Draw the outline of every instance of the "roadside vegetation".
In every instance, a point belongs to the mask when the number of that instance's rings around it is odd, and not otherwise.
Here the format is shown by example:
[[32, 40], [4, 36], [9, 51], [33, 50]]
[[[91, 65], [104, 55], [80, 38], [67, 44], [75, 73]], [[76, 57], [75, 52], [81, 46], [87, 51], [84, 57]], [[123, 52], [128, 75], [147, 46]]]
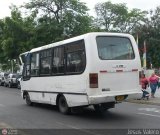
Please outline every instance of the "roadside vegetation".
[[95, 16], [90, 16], [88, 13], [89, 10], [85, 3], [83, 3], [78, 0], [30, 0], [30, 2], [25, 4], [20, 7], [13, 5], [10, 6], [11, 12], [11, 17], [6, 17], [0, 20], [0, 63], [1, 69], [6, 70], [10, 69], [12, 65], [16, 71], [17, 69], [18, 57], [20, 53], [28, 51], [33, 48], [48, 44], [54, 42], [62, 40], [90, 32], [120, 32], [132, 34], [138, 41], [139, 51], [142, 58], [144, 49], [143, 48], [144, 41], [146, 42], [147, 50], [147, 62], [149, 67], [152, 62], [153, 67], [160, 67], [160, 30], [160, 5], [155, 9], [148, 11], [143, 11], [139, 9], [128, 9], [127, 5], [122, 3], [114, 4], [109, 1], [104, 3], [97, 3], [95, 6]]

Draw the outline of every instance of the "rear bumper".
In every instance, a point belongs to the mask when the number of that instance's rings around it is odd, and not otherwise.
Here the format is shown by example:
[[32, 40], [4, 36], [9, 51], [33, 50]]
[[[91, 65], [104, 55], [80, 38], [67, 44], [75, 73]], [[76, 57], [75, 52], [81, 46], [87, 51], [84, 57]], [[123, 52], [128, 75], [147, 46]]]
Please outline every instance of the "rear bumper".
[[134, 92], [123, 93], [119, 94], [121, 93], [115, 94], [107, 94], [92, 96], [88, 96], [89, 103], [90, 105], [95, 104], [105, 103], [110, 102], [117, 102], [115, 98], [117, 96], [123, 95], [127, 95], [127, 98], [124, 100], [131, 99], [136, 99], [141, 97], [142, 96], [142, 92], [141, 91], [138, 91]]

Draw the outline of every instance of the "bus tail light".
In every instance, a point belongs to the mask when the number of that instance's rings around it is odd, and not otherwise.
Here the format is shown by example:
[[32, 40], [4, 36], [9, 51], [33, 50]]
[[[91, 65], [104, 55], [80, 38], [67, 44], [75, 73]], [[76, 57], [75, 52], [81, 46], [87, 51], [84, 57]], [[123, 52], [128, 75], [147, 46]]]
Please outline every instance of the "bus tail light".
[[98, 88], [98, 73], [90, 73], [89, 76], [90, 88]]

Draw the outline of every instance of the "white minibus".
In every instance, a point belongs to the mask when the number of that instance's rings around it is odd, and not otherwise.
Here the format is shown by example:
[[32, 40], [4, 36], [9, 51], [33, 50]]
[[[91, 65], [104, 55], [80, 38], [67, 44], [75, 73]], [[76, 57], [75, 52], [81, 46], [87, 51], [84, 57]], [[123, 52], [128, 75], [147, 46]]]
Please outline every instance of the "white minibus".
[[82, 107], [86, 106], [93, 105], [96, 111], [100, 111], [102, 112], [115, 106], [115, 104], [129, 99], [137, 97], [141, 93], [139, 81], [139, 72], [141, 69], [141, 65], [139, 53], [137, 45], [132, 35], [127, 34], [117, 33], [96, 32], [94, 33], [89, 33], [76, 37], [72, 38], [33, 49], [28, 52], [24, 53], [20, 55], [23, 60], [23, 77], [21, 83], [21, 91], [23, 99], [25, 99], [27, 104], [31, 106], [33, 102], [57, 105], [61, 113], [68, 114], [72, 108], [77, 107]]

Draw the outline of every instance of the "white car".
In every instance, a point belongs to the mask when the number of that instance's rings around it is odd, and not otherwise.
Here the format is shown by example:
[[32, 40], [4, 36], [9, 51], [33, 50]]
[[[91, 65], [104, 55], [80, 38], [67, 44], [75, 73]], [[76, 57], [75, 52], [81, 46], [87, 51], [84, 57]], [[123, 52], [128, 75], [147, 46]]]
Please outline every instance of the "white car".
[[4, 85], [4, 83], [7, 78], [9, 74], [10, 73], [1, 72], [0, 75], [0, 86]]
[[4, 83], [4, 86], [8, 87], [7, 86], [11, 88], [12, 87], [14, 86], [17, 87], [18, 81], [17, 80], [19, 77], [19, 75], [17, 74], [10, 73], [12, 74], [9, 74]]

